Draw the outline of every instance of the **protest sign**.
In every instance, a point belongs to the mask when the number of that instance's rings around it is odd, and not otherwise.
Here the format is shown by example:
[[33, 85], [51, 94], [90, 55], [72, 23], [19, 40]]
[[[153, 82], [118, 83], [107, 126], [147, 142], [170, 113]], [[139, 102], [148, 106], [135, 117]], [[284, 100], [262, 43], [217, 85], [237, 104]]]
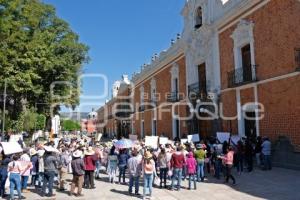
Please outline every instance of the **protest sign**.
[[188, 143], [188, 139], [181, 139], [181, 144], [184, 144]]
[[169, 139], [166, 137], [160, 137], [159, 140], [159, 144], [164, 145], [166, 145], [168, 143]]
[[155, 149], [158, 148], [158, 136], [146, 136], [145, 141], [145, 146], [147, 146], [151, 147]]
[[217, 132], [217, 139], [218, 139], [220, 143], [224, 143], [226, 140], [228, 142], [230, 137], [230, 133], [226, 132]]
[[241, 139], [239, 135], [235, 135], [231, 136], [231, 143], [235, 145], [237, 145], [238, 141]]
[[129, 134], [129, 139], [133, 141], [135, 141], [139, 138], [138, 137], [137, 135]]
[[20, 143], [14, 142], [1, 142], [2, 147], [5, 155], [9, 155], [11, 154], [23, 152], [23, 150], [19, 144]]
[[188, 141], [189, 142], [200, 142], [200, 138], [198, 132], [197, 134], [190, 135], [189, 134], [187, 139]]

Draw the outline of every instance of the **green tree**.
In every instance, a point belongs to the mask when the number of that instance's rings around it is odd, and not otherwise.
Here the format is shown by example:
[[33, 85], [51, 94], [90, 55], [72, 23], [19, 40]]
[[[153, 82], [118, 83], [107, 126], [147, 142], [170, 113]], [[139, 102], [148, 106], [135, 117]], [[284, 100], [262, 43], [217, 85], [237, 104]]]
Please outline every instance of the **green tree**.
[[63, 123], [62, 124], [63, 130], [68, 131], [73, 131], [80, 130], [81, 127], [79, 123], [75, 121], [71, 120], [65, 120], [61, 122]]
[[[49, 118], [49, 106], [58, 103], [62, 103], [75, 106], [79, 104], [80, 86], [77, 82], [77, 77], [82, 71], [82, 65], [88, 61], [88, 47], [84, 44], [80, 43], [78, 35], [72, 31], [67, 22], [57, 17], [54, 7], [43, 3], [38, 0], [0, 0], [0, 68], [1, 72], [0, 77], [0, 88], [4, 88], [4, 83], [6, 80], [9, 94], [15, 101], [14, 106], [8, 106], [9, 116], [13, 120], [17, 120], [23, 109], [22, 100], [26, 99], [29, 107], [37, 107], [37, 112], [46, 114]], [[72, 87], [72, 92], [70, 97], [62, 101], [51, 97], [50, 86], [55, 82], [61, 82], [64, 81], [70, 83]], [[66, 96], [70, 93], [70, 85], [62, 84], [57, 84], [54, 89], [55, 95]], [[55, 106], [54, 112], [59, 111], [59, 106]]]
[[36, 129], [39, 130], [43, 130], [45, 129], [46, 121], [46, 116], [42, 114], [37, 114], [36, 123]]

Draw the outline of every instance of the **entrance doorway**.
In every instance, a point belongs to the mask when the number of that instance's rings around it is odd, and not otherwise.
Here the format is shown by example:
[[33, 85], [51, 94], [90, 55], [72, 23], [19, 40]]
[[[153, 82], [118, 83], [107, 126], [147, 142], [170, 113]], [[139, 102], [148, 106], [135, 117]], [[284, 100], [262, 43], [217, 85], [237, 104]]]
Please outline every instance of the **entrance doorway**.
[[252, 112], [246, 112], [245, 115], [246, 119], [244, 119], [245, 129], [245, 135], [246, 137], [252, 139], [250, 140], [255, 140], [257, 136], [256, 129], [256, 119], [255, 121], [256, 116], [255, 112], [251, 111]]

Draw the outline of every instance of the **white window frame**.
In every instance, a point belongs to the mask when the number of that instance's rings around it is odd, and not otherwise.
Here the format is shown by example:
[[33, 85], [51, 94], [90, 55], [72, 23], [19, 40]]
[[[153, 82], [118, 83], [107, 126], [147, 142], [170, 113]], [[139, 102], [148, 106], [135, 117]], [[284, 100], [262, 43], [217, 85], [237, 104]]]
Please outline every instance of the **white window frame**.
[[179, 94], [179, 84], [180, 86], [179, 81], [179, 65], [176, 63], [174, 63], [170, 71], [171, 75], [171, 92], [174, 93], [176, 88], [175, 81], [176, 78], [177, 80], [177, 87], [178, 91], [177, 91]]

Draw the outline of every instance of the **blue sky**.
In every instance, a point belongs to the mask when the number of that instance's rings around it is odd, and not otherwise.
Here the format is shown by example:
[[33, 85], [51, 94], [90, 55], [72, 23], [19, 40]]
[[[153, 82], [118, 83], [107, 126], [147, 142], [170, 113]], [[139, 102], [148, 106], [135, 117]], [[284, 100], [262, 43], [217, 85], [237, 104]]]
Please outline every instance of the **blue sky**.
[[[141, 65], [150, 61], [153, 54], [168, 48], [170, 44], [171, 39], [176, 37], [176, 33], [181, 33], [183, 26], [183, 20], [180, 13], [186, 0], [87, 0], [44, 0], [42, 1], [52, 5], [56, 8], [58, 16], [67, 21], [75, 32], [80, 36], [80, 41], [86, 44], [90, 47], [89, 55], [91, 60], [84, 68], [85, 74], [104, 74], [108, 79], [109, 91], [113, 82], [121, 78], [121, 74], [127, 74], [131, 76], [132, 73], [139, 70]], [[99, 78], [84, 78], [83, 81], [82, 95], [89, 96], [103, 96], [104, 92], [104, 81]], [[111, 95], [110, 91], [109, 96], [93, 99], [87, 99], [81, 98], [81, 105], [80, 109], [83, 111], [89, 111], [93, 108], [98, 109]]]

